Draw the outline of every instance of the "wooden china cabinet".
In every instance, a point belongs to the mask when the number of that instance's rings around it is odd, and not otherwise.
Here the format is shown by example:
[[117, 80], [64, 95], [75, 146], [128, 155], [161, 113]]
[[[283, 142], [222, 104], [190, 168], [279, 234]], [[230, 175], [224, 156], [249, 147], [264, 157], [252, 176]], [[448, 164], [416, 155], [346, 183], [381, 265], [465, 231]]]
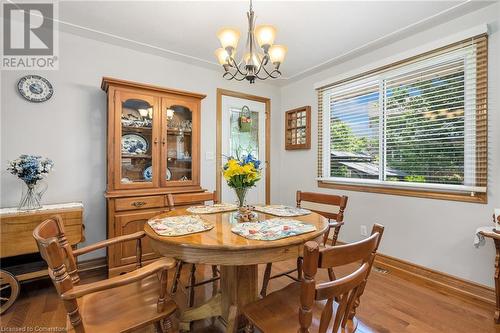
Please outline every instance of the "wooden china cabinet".
[[[107, 230], [108, 238], [130, 234], [142, 230], [145, 222], [150, 218], [168, 210], [166, 195], [171, 192], [175, 198], [204, 191], [200, 186], [200, 116], [201, 102], [205, 95], [127, 81], [104, 77], [102, 81], [102, 88], [107, 94], [108, 119], [107, 144]], [[108, 267], [110, 277], [135, 269], [136, 242], [132, 241], [126, 243], [114, 245], [108, 249]], [[151, 248], [147, 239], [142, 239], [142, 256], [144, 264], [158, 257]]]

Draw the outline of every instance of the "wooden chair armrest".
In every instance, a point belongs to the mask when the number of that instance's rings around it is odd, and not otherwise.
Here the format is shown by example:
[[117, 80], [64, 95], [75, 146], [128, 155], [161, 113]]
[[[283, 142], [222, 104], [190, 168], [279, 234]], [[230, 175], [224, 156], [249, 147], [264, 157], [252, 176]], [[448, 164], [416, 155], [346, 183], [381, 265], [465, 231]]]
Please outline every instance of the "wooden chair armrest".
[[140, 231], [135, 233], [116, 237], [98, 242], [82, 248], [74, 250], [73, 253], [74, 257], [84, 254], [118, 243], [126, 241], [141, 239], [145, 236], [145, 231]]
[[143, 279], [151, 275], [161, 271], [165, 271], [174, 268], [176, 265], [176, 261], [171, 258], [162, 258], [146, 266], [125, 274], [113, 277], [106, 280], [103, 280], [87, 284], [74, 286], [72, 289], [62, 294], [61, 297], [64, 300], [74, 299], [82, 296], [100, 291], [114, 288], [129, 284]]

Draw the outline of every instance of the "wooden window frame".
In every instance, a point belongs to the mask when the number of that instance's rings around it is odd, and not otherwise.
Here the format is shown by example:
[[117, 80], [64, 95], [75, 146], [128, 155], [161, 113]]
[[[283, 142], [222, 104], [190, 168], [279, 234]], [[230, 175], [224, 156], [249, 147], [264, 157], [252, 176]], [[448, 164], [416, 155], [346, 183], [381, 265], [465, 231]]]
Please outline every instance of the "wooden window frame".
[[474, 196], [466, 193], [457, 193], [440, 191], [422, 190], [413, 189], [393, 188], [384, 186], [357, 185], [336, 183], [322, 180], [317, 180], [318, 187], [324, 188], [371, 193], [385, 194], [390, 195], [404, 196], [445, 200], [487, 204], [487, 193], [476, 193]]
[[[488, 158], [487, 145], [488, 137], [487, 132], [488, 88], [488, 37], [486, 33], [453, 44], [375, 69], [322, 87], [318, 88], [318, 154], [317, 163], [318, 187], [323, 188], [352, 191], [424, 198], [487, 204], [487, 192], [462, 192], [421, 188], [409, 188], [367, 183], [359, 184], [353, 184], [346, 182], [337, 182], [333, 180], [322, 179], [324, 160], [323, 152], [324, 148], [323, 135], [324, 124], [323, 113], [323, 95], [324, 91], [338, 85], [365, 77], [382, 73], [411, 63], [430, 58], [447, 50], [464, 44], [474, 42], [478, 45], [477, 66], [478, 77], [476, 83], [476, 131], [485, 131], [476, 138], [476, 170], [477, 184], [487, 187], [487, 168]], [[483, 179], [478, 175], [484, 174]]]

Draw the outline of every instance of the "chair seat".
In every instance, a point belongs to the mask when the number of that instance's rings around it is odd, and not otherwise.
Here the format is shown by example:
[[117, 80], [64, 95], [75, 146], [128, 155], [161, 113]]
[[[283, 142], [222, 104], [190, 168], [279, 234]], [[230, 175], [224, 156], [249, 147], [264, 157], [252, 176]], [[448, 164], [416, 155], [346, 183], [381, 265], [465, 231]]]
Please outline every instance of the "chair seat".
[[[282, 289], [271, 293], [262, 299], [247, 305], [243, 310], [244, 315], [254, 324], [254, 326], [264, 333], [297, 333], [299, 326], [299, 320], [298, 313], [300, 305], [300, 282], [295, 282]], [[310, 332], [318, 332], [321, 315], [323, 309], [326, 301], [316, 302], [313, 308], [313, 317], [311, 327], [309, 328]], [[340, 328], [338, 332], [346, 333], [355, 332], [357, 325], [357, 321], [354, 317], [354, 320], [347, 323], [346, 328]], [[331, 332], [333, 324], [332, 319], [326, 332]]]
[[[153, 323], [172, 314], [176, 311], [177, 307], [174, 301], [170, 300], [166, 300], [163, 311], [158, 313], [157, 308], [157, 304], [159, 293], [159, 280], [156, 274], [139, 281], [119, 287], [98, 292], [86, 295], [78, 299], [78, 302], [85, 332], [104, 332], [108, 333], [121, 332], [128, 332]], [[68, 318], [67, 323], [67, 328], [68, 332], [75, 332]]]

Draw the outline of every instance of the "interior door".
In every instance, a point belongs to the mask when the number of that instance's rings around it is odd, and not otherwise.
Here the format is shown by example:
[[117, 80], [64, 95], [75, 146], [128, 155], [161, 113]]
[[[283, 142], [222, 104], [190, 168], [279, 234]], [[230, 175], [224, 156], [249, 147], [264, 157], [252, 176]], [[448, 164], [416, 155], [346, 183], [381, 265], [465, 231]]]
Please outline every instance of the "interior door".
[[[222, 164], [226, 164], [228, 156], [245, 155], [250, 153], [261, 161], [262, 168], [266, 165], [266, 137], [265, 133], [266, 121], [266, 103], [223, 95], [222, 98], [222, 156]], [[262, 170], [261, 180], [257, 182], [255, 187], [249, 190], [245, 201], [249, 204], [264, 204], [266, 201], [265, 180], [265, 170]], [[221, 192], [221, 201], [233, 203], [238, 201], [233, 189], [229, 187], [222, 177]], [[251, 126], [242, 127], [240, 123], [240, 118], [243, 106], [247, 106], [250, 110]], [[247, 116], [247, 111], [243, 111], [243, 115]]]
[[160, 173], [161, 183], [162, 186], [175, 186], [196, 185], [200, 183], [198, 178], [199, 144], [199, 104], [197, 101], [186, 99], [162, 98], [161, 107], [161, 120], [162, 124], [161, 129], [162, 132]]
[[115, 187], [119, 189], [136, 188], [149, 188], [158, 186], [158, 162], [156, 157], [158, 154], [158, 131], [157, 127], [158, 111], [158, 99], [154, 96], [127, 91], [116, 91], [115, 96], [115, 157], [115, 174], [114, 179]]

